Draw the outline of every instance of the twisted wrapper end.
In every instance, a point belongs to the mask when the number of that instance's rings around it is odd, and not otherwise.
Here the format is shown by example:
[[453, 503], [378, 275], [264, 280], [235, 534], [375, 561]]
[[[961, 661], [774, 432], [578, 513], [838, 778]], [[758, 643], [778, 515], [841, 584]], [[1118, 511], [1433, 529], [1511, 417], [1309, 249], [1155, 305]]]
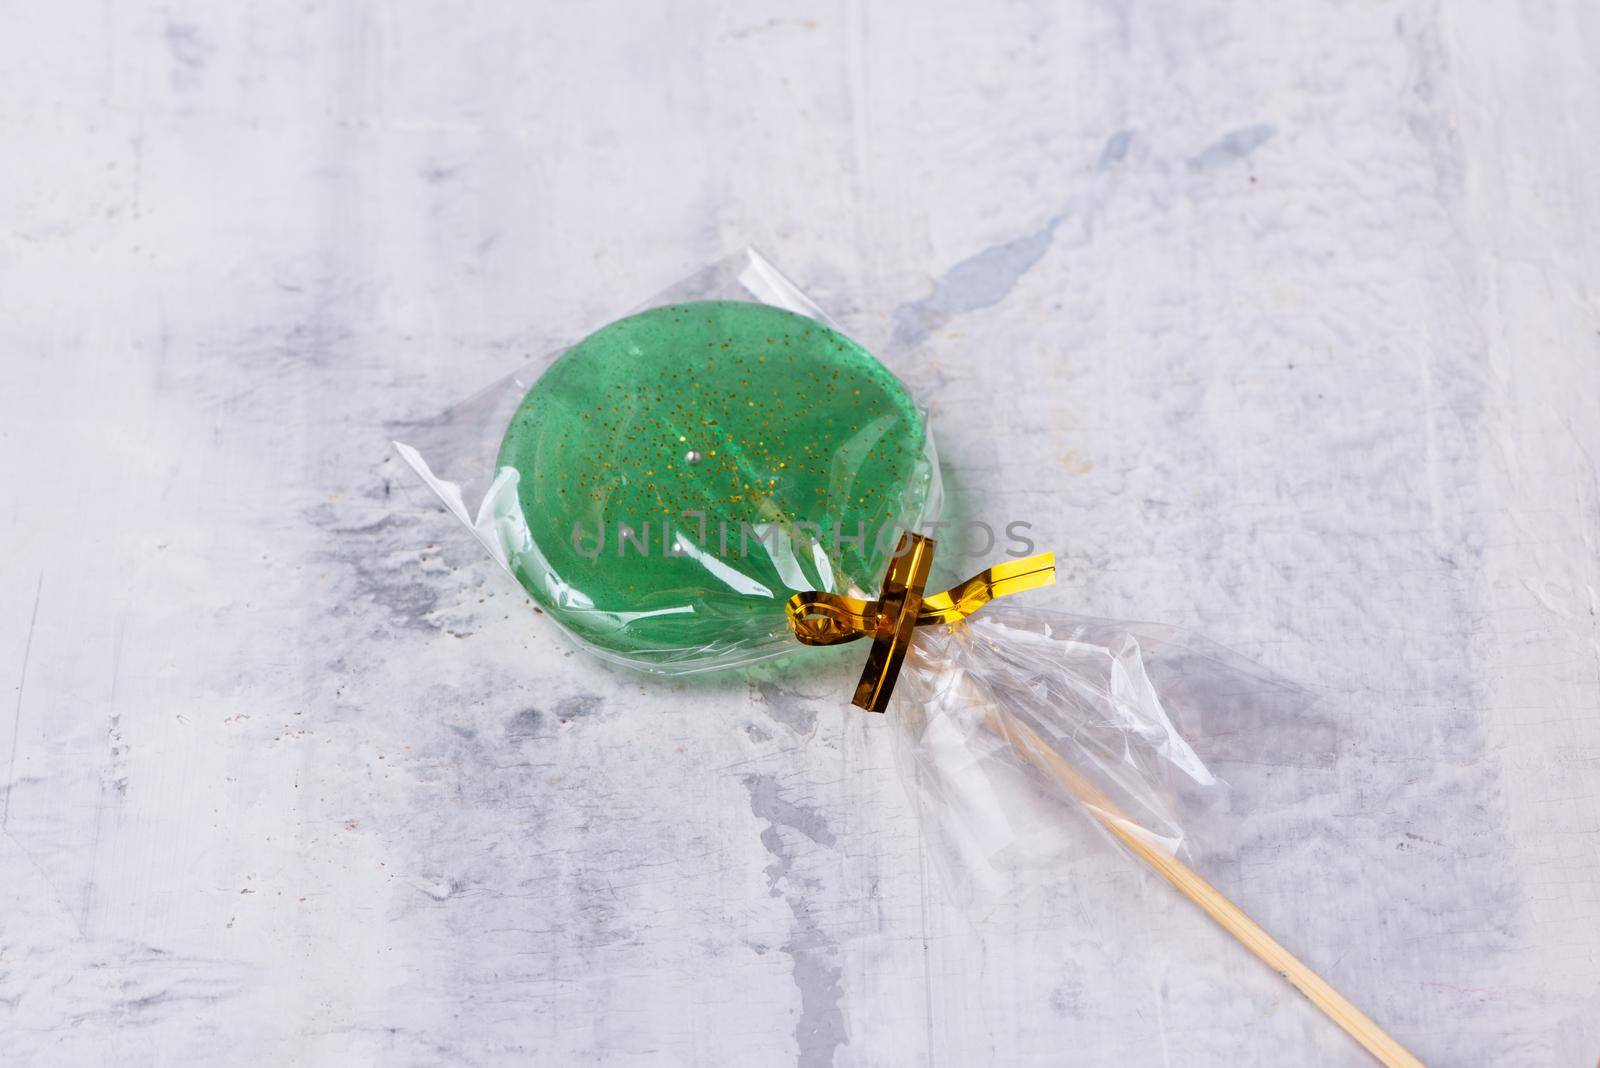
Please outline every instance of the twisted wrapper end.
[[884, 712], [916, 626], [959, 623], [997, 597], [1049, 585], [1055, 581], [1053, 552], [995, 565], [947, 590], [925, 597], [923, 593], [932, 563], [935, 541], [911, 532], [903, 534], [886, 574], [877, 600], [869, 601], [821, 591], [796, 593], [786, 604], [786, 617], [791, 630], [801, 643], [816, 646], [839, 644], [870, 635], [874, 643], [851, 703], [870, 711]]

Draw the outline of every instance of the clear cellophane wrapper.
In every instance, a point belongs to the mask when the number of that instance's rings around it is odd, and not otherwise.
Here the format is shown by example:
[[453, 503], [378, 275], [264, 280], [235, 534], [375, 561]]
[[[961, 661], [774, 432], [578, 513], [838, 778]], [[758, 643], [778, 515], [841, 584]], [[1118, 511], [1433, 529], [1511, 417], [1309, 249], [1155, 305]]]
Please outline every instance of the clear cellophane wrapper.
[[[1170, 852], [1184, 848], [1186, 817], [1221, 785], [1189, 738], [1221, 703], [1237, 725], [1241, 709], [1273, 707], [1275, 714], [1305, 702], [1304, 695], [1214, 645], [1171, 628], [1074, 617], [1031, 606], [1052, 597], [1046, 589], [989, 605], [965, 623], [918, 628], [888, 713], [897, 738], [898, 763], [947, 887], [960, 898], [991, 884], [999, 873], [1050, 862], [1103, 836], [1102, 820], [1063, 820], [1068, 811], [1090, 817], [1085, 800], [1038, 773], [1035, 749], [1045, 745], [1094, 785], [1123, 822]], [[535, 379], [563, 353], [564, 347], [529, 363], [438, 415], [396, 426], [397, 449], [446, 509], [509, 574], [527, 527], [506, 469], [496, 470], [496, 451], [507, 423]], [[749, 250], [721, 259], [633, 309], [710, 299], [765, 302], [830, 325], [832, 321], [764, 256]], [[665, 646], [626, 656], [578, 642], [587, 651], [628, 668], [663, 675], [736, 668], [776, 656], [813, 656], [790, 635], [780, 619], [725, 640], [688, 648]], [[923, 458], [923, 482], [906, 499], [897, 526], [927, 532], [939, 516], [942, 492], [930, 430]], [[796, 554], [793, 558], [761, 560], [764, 579], [781, 572], [796, 593], [818, 584], [799, 542], [779, 539], [762, 550]], [[881, 576], [835, 572], [830, 579], [832, 591], [870, 598]]]
[[1226, 789], [1214, 767], [1316, 760], [1324, 754], [1282, 751], [1305, 733], [1271, 727], [1306, 722], [1319, 702], [1306, 691], [1205, 638], [1168, 626], [1081, 617], [1012, 602], [998, 602], [954, 626], [919, 628], [888, 713], [893, 722], [898, 766], [920, 816], [934, 862], [955, 896], [965, 899], [995, 891], [1017, 872], [1055, 864], [1087, 843], [1113, 841], [1107, 825], [1117, 825], [1168, 854], [1188, 854], [1192, 837], [1226, 823]]
[[[1248, 793], [1280, 767], [1332, 764], [1336, 721], [1314, 696], [1215, 644], [1176, 628], [1073, 616], [1049, 610], [1050, 591], [1023, 586], [961, 618], [935, 607], [903, 646], [915, 586], [884, 580], [893, 546], [847, 553], [840, 538], [796, 537], [802, 527], [817, 527], [803, 500], [763, 493], [758, 556], [720, 559], [703, 539], [662, 569], [627, 575], [649, 585], [649, 604], [600, 604], [606, 575], [590, 570], [587, 591], [543, 552], [533, 521], [573, 517], [517, 490], [562, 467], [543, 463], [545, 439], [530, 453], [504, 452], [508, 423], [524, 413], [552, 413], [576, 396], [608, 429], [577, 455], [617, 456], [618, 437], [645, 433], [638, 411], [606, 404], [591, 363], [563, 360], [564, 376], [542, 378], [565, 353], [577, 358], [595, 336], [536, 360], [437, 416], [395, 427], [399, 453], [453, 516], [581, 648], [615, 664], [657, 676], [734, 669], [782, 655], [814, 656], [797, 638], [808, 625], [785, 610], [850, 599], [842, 619], [872, 636], [865, 703], [881, 709], [885, 649], [906, 650], [884, 727], [893, 733], [898, 768], [947, 894], [964, 903], [1060, 876], [1060, 864], [1111, 842], [1150, 866], [1387, 1065], [1421, 1064], [1179, 857], [1186, 853], [1214, 863], [1236, 841], [1219, 767], [1249, 776]], [[889, 386], [853, 416], [820, 437], [803, 420], [756, 414], [760, 426], [746, 430], [763, 454], [821, 450], [829, 480], [817, 493], [846, 502], [871, 500], [884, 529], [936, 536], [943, 494], [929, 418], [875, 358], [839, 332], [817, 306], [760, 254], [748, 249], [710, 265], [635, 310], [674, 324], [664, 345], [648, 342], [676, 380], [714, 369], [700, 350], [698, 366], [679, 361], [687, 306], [700, 301], [736, 303], [694, 309], [716, 331], [719, 313], [783, 324], [760, 332], [765, 343], [821, 336]], [[773, 361], [792, 397], [837, 374], [833, 356], [815, 349]], [[729, 433], [721, 446], [742, 466], [757, 457]], [[707, 424], [706, 402], [658, 385]], [[626, 378], [636, 380], [642, 348], [624, 348]], [[748, 335], [722, 333], [720, 348], [745, 347]], [[873, 470], [875, 454], [892, 454], [891, 476]], [[885, 449], [885, 428], [897, 430], [895, 449]], [[723, 404], [742, 398], [740, 389], [723, 389]], [[968, 581], [994, 583], [994, 567]], [[698, 618], [698, 631], [671, 622]]]

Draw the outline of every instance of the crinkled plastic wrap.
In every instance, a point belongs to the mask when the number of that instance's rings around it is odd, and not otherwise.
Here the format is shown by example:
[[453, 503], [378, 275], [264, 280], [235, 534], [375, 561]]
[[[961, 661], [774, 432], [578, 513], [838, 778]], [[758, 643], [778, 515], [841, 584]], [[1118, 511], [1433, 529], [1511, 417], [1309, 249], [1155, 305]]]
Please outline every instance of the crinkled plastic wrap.
[[905, 665], [891, 714], [897, 723], [897, 758], [935, 846], [933, 856], [952, 886], [983, 878], [1040, 833], [1051, 838], [1060, 824], [1058, 786], [1040, 783], [1028, 748], [1041, 740], [1094, 782], [1113, 802], [1118, 818], [1130, 820], [1172, 853], [1182, 846], [1183, 834], [1173, 803], [1171, 776], [1174, 771], [1205, 787], [1217, 780], [1179, 732], [1151, 678], [1137, 634], [1123, 625], [998, 604], [970, 621], [918, 635]]
[[1268, 769], [1317, 757], [1305, 694], [1217, 647], [1173, 628], [1073, 617], [1037, 604], [1054, 568], [1049, 555], [989, 567], [951, 590], [922, 597], [932, 546], [924, 535], [940, 509], [939, 477], [926, 415], [887, 368], [837, 328], [762, 256], [748, 251], [701, 271], [648, 304], [430, 421], [408, 426], [396, 448], [452, 513], [564, 631], [602, 657], [661, 675], [731, 667], [869, 635], [872, 650], [854, 701], [876, 710], [900, 671], [887, 718], [902, 775], [947, 891], [958, 901], [1005, 887], [1007, 877], [1098, 839], [1113, 841], [1160, 874], [1386, 1064], [1421, 1063], [1179, 858], [1196, 826], [1220, 783], [1205, 759]]
[[504, 379], [437, 418], [401, 428], [395, 447], [450, 511], [561, 626], [595, 654], [651, 673], [678, 674], [738, 666], [797, 651], [783, 609], [792, 593], [815, 590], [870, 597], [902, 531], [937, 517], [941, 500], [937, 461], [925, 414], [886, 367], [849, 338], [765, 258], [752, 249], [725, 259], [675, 285], [631, 315]]
[[[888, 717], [895, 723], [897, 761], [947, 885], [960, 897], [994, 888], [1002, 874], [1051, 857], [1063, 841], [1063, 807], [1094, 817], [1087, 824], [1100, 831], [1113, 822], [1173, 855], [1184, 852], [1195, 815], [1217, 814], [1224, 785], [1198, 752], [1232, 764], [1271, 766], [1328, 759], [1329, 738], [1307, 735], [1314, 696], [1208, 640], [1173, 627], [1083, 617], [1017, 604], [997, 603], [954, 627], [922, 628], [908, 655]], [[1068, 768], [1066, 780], [1039, 773], [1051, 763]], [[1283, 730], [1255, 730], [1274, 723]]]
[[[810, 300], [753, 250], [728, 258], [664, 292], [638, 315], [609, 325], [552, 359], [537, 362], [437, 418], [405, 428], [399, 451], [453, 514], [562, 627], [599, 656], [663, 675], [733, 667], [780, 654], [808, 655], [787, 629], [782, 604], [792, 593], [814, 590], [873, 597], [900, 530], [927, 529], [941, 505], [938, 469], [925, 417], [890, 373], [841, 334]], [[1182, 733], [1220, 692], [1238, 693], [1248, 673], [1210, 647], [1164, 628], [1082, 619], [1032, 607], [1038, 592], [986, 608], [963, 624], [918, 628], [891, 707], [900, 764], [949, 887], [959, 892], [1014, 861], [1042, 836], [1059, 834], [1062, 801], [1110, 805], [1117, 818], [1172, 852], [1184, 842], [1175, 790], [1210, 790], [1217, 781]], [[1033, 756], [1045, 746], [1095, 783], [1095, 801], [1040, 779]], [[731, 544], [717, 512], [689, 519], [705, 483], [720, 484], [718, 504], [749, 528], [742, 544]], [[742, 329], [711, 301], [782, 310], [773, 331]], [[642, 490], [682, 522], [644, 533], [644, 519], [622, 507]], [[683, 358], [638, 369], [664, 336]], [[826, 521], [846, 517], [867, 522], [866, 537], [827, 529]], [[641, 455], [632, 443], [641, 434], [664, 445]], [[592, 554], [598, 530], [621, 541]], [[621, 371], [606, 360], [623, 352]]]

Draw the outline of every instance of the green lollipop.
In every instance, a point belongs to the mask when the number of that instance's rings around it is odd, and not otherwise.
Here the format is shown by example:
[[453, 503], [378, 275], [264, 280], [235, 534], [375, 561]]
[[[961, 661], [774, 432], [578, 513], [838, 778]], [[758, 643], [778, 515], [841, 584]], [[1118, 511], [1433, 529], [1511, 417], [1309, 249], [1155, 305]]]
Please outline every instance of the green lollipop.
[[[913, 799], [946, 830], [944, 846], [986, 867], [1014, 846], [1016, 828], [1038, 822], [1031, 810], [1013, 818], [1008, 803], [1052, 785], [1295, 987], [1386, 1065], [1421, 1066], [1418, 1060], [1175, 855], [1181, 832], [1150, 774], [1171, 763], [1201, 786], [1215, 781], [1176, 730], [1164, 706], [1213, 693], [1248, 708], [1252, 683], [1276, 697], [1286, 688], [1256, 673], [1211, 675], [1215, 652], [1174, 640], [1168, 628], [1149, 629], [1030, 610], [965, 626], [990, 600], [1053, 583], [1053, 553], [999, 562], [939, 593], [926, 590], [935, 544], [915, 531], [936, 501], [936, 470], [923, 417], [899, 382], [865, 350], [820, 322], [764, 304], [717, 301], [662, 306], [608, 325], [567, 351], [529, 390], [504, 431], [496, 474], [473, 518], [459, 485], [436, 476], [417, 448], [397, 442], [400, 453], [448, 507], [559, 623], [604, 655], [662, 673], [735, 665], [787, 650], [871, 639], [853, 704], [883, 713], [902, 667], [917, 685], [892, 718], [906, 733], [901, 753]], [[717, 265], [688, 286], [804, 300], [754, 252]], [[496, 388], [445, 414], [444, 455], [481, 461], [477, 439], [457, 440], [506, 398]], [[1178, 687], [1164, 697], [1156, 688], [1163, 673]], [[1147, 640], [1160, 655], [1146, 661], [1139, 645]]]
[[510, 554], [513, 572], [537, 602], [578, 637], [620, 658], [651, 666], [684, 668], [742, 662], [793, 645], [783, 607], [794, 591], [873, 590], [893, 552], [897, 532], [918, 522], [933, 478], [924, 419], [904, 387], [864, 348], [817, 321], [764, 304], [718, 301], [663, 306], [614, 322], [572, 347], [536, 381], [507, 427], [497, 466], [517, 471], [517, 498], [529, 537]]

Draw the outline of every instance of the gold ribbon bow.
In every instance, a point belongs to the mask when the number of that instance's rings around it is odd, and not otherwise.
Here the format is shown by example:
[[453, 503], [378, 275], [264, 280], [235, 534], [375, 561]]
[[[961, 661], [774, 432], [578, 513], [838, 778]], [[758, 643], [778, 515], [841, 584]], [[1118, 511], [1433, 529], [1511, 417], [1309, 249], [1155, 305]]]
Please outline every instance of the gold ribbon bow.
[[960, 622], [997, 597], [1049, 585], [1054, 582], [1053, 552], [993, 566], [941, 593], [923, 597], [936, 543], [918, 534], [905, 533], [890, 564], [877, 600], [872, 601], [819, 591], [796, 593], [785, 605], [790, 629], [801, 643], [817, 646], [839, 644], [870, 635], [875, 641], [851, 703], [871, 711], [883, 713], [916, 626]]

